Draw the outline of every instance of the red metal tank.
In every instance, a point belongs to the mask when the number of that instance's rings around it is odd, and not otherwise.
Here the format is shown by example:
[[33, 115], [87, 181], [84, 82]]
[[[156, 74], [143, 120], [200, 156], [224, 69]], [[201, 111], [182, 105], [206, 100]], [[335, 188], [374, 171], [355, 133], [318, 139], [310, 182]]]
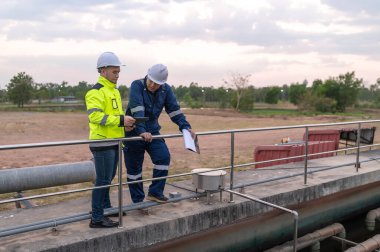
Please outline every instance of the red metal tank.
[[[308, 141], [334, 141], [335, 145], [335, 149], [338, 149], [339, 147], [340, 134], [340, 130], [337, 130], [332, 129], [328, 130], [312, 130], [308, 131]], [[304, 133], [303, 140], [305, 140], [305, 135]]]
[[[257, 162], [289, 157], [300, 156], [305, 154], [305, 143], [300, 143], [296, 144], [292, 144], [270, 145], [256, 146], [254, 153], [254, 161]], [[312, 154], [336, 150], [336, 141], [308, 141], [308, 154]], [[292, 159], [275, 161], [255, 165], [255, 168], [267, 167], [270, 166], [284, 164], [294, 162], [299, 162], [304, 160], [304, 156]], [[325, 157], [334, 156], [336, 153], [327, 153], [308, 157], [308, 160], [313, 159]]]

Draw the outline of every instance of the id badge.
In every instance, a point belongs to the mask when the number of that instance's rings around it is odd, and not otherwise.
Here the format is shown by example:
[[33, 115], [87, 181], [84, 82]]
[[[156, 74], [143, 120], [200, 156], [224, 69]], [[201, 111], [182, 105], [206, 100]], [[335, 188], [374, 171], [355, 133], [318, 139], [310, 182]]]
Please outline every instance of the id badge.
[[117, 109], [118, 107], [116, 99], [112, 99], [112, 105], [113, 109]]

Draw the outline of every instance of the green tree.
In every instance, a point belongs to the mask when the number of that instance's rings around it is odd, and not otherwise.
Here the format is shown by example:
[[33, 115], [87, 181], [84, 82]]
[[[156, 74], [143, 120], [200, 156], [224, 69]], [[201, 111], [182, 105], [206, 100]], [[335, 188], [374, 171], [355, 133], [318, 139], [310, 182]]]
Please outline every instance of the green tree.
[[315, 81], [314, 79], [311, 89], [312, 93], [316, 95], [323, 96], [324, 90], [323, 92], [324, 88], [324, 86], [323, 88], [324, 82], [320, 79], [316, 79]]
[[[73, 94], [77, 99], [83, 100], [85, 99], [85, 95], [87, 92], [92, 86], [93, 85], [89, 84], [85, 81], [80, 81], [76, 87], [74, 87]], [[127, 95], [128, 97], [128, 94]], [[123, 99], [123, 96], [122, 97]]]
[[10, 80], [10, 82], [7, 86], [7, 91], [9, 99], [19, 107], [23, 108], [25, 103], [29, 102], [31, 100], [33, 93], [33, 81], [32, 77], [28, 75], [24, 72], [20, 72]]
[[202, 101], [203, 97], [202, 88], [198, 86], [198, 83], [191, 82], [189, 87], [188, 92], [190, 95], [193, 101], [198, 101], [200, 103]]
[[5, 89], [0, 89], [0, 102], [6, 102], [7, 100], [7, 93]]
[[58, 85], [58, 95], [61, 96], [67, 96], [69, 95], [68, 90], [68, 82], [66, 81], [62, 81], [60, 85]]
[[373, 84], [368, 87], [370, 88], [368, 88], [363, 85], [360, 87], [358, 97], [358, 101], [371, 102], [375, 102], [377, 90], [379, 90], [379, 86], [377, 84]]
[[129, 94], [129, 90], [127, 86], [123, 85], [120, 85], [118, 88], [119, 91], [121, 96], [121, 99], [124, 100], [128, 99]]
[[306, 84], [301, 84], [295, 83], [297, 84], [291, 84], [289, 90], [289, 100], [292, 104], [297, 105], [298, 105], [300, 101], [306, 92]]
[[43, 84], [41, 84], [37, 83], [33, 85], [33, 95], [35, 99], [38, 99], [38, 103], [41, 104], [41, 101], [49, 98], [49, 93], [47, 88], [48, 87]]
[[219, 108], [226, 108], [229, 103], [229, 90], [222, 87], [221, 87], [217, 89], [217, 93], [216, 95], [218, 99], [218, 104]]
[[277, 104], [281, 93], [281, 89], [278, 87], [271, 87], [267, 93], [266, 92], [265, 98], [265, 102], [271, 104]]
[[380, 103], [380, 78], [378, 78], [376, 84], [371, 85], [370, 89], [373, 93], [374, 91], [374, 102], [377, 107], [379, 107]]
[[49, 94], [49, 98], [52, 99], [56, 99], [59, 95], [59, 84], [53, 83], [48, 83], [44, 84], [47, 88]]
[[336, 110], [341, 112], [345, 111], [346, 107], [354, 105], [357, 101], [359, 90], [364, 80], [355, 78], [355, 72], [347, 72], [349, 73], [339, 75], [339, 76], [334, 78], [330, 78], [321, 85], [316, 89], [318, 94], [321, 94], [326, 97], [332, 99], [336, 101]]
[[255, 102], [265, 102], [265, 97], [270, 88], [271, 87], [260, 87], [262, 88], [257, 88], [255, 91]]
[[287, 84], [283, 84], [282, 88], [281, 89], [281, 93], [280, 97], [281, 101], [288, 101], [289, 99], [289, 89], [290, 89], [288, 85]]
[[243, 94], [241, 98], [240, 105], [240, 109], [242, 110], [249, 111], [253, 109], [254, 108], [254, 104], [255, 96], [254, 97], [255, 90], [253, 86], [249, 86], [243, 93]]
[[356, 104], [359, 92], [359, 90], [363, 83], [363, 80], [355, 77], [355, 73], [354, 71], [350, 73], [346, 73], [345, 75], [339, 75], [338, 80], [338, 82], [340, 86], [339, 98], [337, 101], [337, 109], [343, 111], [345, 111], [346, 107], [351, 106]]
[[187, 92], [184, 96], [183, 98], [186, 105], [192, 108], [193, 108], [193, 100], [190, 94], [190, 92]]
[[298, 107], [300, 110], [309, 111], [330, 112], [336, 113], [336, 101], [333, 99], [322, 96], [319, 96], [314, 92], [310, 89], [308, 89], [299, 100]]
[[172, 89], [176, 97], [179, 101], [182, 101], [185, 95], [189, 90], [189, 88], [185, 86], [181, 85], [178, 87], [172, 86]]

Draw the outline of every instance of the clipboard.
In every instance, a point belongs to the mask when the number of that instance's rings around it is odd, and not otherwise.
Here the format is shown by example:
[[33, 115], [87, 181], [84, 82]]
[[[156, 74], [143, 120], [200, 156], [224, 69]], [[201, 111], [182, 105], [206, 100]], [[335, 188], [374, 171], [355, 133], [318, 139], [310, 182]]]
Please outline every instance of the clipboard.
[[190, 133], [187, 129], [184, 129], [182, 130], [184, 142], [185, 148], [196, 153], [200, 154], [199, 144], [198, 141], [197, 136], [195, 136], [195, 139], [193, 139]]
[[135, 121], [136, 119], [135, 124], [136, 124], [140, 123], [145, 122], [150, 119], [148, 118], [150, 117], [134, 117]]

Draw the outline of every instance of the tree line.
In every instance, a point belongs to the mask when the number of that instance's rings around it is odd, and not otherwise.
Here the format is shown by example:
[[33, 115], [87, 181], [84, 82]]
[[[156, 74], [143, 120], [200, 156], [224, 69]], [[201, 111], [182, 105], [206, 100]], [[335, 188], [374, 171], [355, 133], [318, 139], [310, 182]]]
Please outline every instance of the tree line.
[[[380, 108], [380, 78], [378, 78], [376, 83], [372, 84], [368, 87], [363, 86], [363, 80], [356, 77], [354, 72], [349, 72], [324, 80], [318, 79], [314, 80], [310, 86], [306, 79], [301, 83], [284, 84], [280, 86], [256, 87], [251, 84], [251, 75], [243, 75], [239, 73], [232, 73], [229, 79], [223, 81], [223, 86], [218, 88], [205, 86], [201, 86], [197, 83], [192, 82], [187, 86], [181, 85], [177, 87], [172, 86], [173, 91], [179, 101], [192, 108], [209, 107], [215, 107], [222, 108], [231, 107], [237, 110], [248, 111], [254, 109], [254, 103], [263, 103], [276, 104], [280, 102], [289, 102], [295, 105], [301, 110], [327, 112], [344, 112], [347, 107], [358, 106], [363, 106], [376, 108]], [[21, 108], [33, 100], [39, 103], [48, 102], [58, 98], [68, 96], [73, 97], [82, 102], [86, 93], [93, 86], [83, 80], [76, 85], [70, 85], [65, 81], [58, 83], [35, 83], [32, 77], [24, 72], [21, 72], [12, 77], [5, 89], [0, 89], [0, 102], [12, 102]], [[123, 100], [128, 100], [129, 88], [124, 85], [119, 85], [118, 88]]]

